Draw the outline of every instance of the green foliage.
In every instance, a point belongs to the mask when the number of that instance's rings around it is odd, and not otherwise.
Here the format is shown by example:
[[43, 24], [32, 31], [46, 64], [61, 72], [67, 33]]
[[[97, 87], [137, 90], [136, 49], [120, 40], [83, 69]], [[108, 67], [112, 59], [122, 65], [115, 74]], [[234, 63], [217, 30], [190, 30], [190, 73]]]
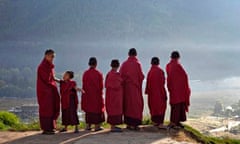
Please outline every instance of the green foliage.
[[206, 144], [240, 144], [240, 140], [236, 140], [228, 138], [219, 138], [206, 136], [200, 133], [200, 132], [193, 128], [189, 126], [185, 125], [185, 131], [191, 135], [194, 139], [201, 143]]
[[6, 111], [0, 111], [0, 130], [4, 130], [19, 131], [37, 130], [40, 130], [39, 122], [35, 121], [29, 124], [25, 124], [20, 122], [19, 118], [14, 114]]
[[8, 112], [4, 111], [0, 111], [0, 122], [6, 126], [6, 127], [10, 127], [18, 125], [20, 123], [19, 119], [15, 114]]
[[144, 125], [151, 125], [152, 123], [151, 119], [148, 117], [144, 117], [142, 123]]
[[6, 128], [6, 126], [2, 123], [4, 122], [0, 121], [0, 130], [5, 130]]

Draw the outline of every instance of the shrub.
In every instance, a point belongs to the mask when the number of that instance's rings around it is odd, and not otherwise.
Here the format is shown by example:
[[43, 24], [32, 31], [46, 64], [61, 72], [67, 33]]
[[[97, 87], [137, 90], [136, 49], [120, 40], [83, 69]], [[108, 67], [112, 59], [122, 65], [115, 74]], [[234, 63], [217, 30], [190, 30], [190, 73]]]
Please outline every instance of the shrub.
[[0, 120], [0, 130], [5, 130], [6, 128], [6, 127]]
[[14, 114], [6, 111], [0, 111], [0, 123], [1, 123], [6, 126], [9, 127], [15, 126], [19, 124], [20, 122], [19, 118]]

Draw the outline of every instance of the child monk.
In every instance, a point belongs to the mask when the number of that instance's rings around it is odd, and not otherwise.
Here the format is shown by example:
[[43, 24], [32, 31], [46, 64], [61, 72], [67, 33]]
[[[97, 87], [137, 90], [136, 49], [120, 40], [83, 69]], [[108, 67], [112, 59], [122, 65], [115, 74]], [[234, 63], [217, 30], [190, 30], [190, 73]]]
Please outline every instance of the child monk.
[[104, 112], [104, 108], [103, 89], [103, 76], [101, 72], [100, 72], [96, 69], [97, 65], [97, 60], [95, 57], [91, 57], [89, 60], [89, 69], [84, 72], [82, 80], [83, 90], [84, 88], [85, 93], [82, 94], [82, 99], [81, 103], [82, 109], [86, 114], [85, 118], [86, 120], [87, 125], [86, 130], [91, 130], [91, 127], [93, 123], [95, 126], [95, 131], [99, 131], [103, 129], [100, 126], [101, 123], [105, 121]]
[[75, 129], [74, 133], [78, 133], [79, 131], [78, 129], [79, 121], [77, 113], [78, 105], [78, 98], [77, 91], [81, 91], [83, 93], [84, 91], [79, 88], [77, 88], [77, 86], [76, 82], [72, 80], [74, 77], [74, 72], [70, 71], [66, 71], [63, 76], [63, 80], [57, 80], [60, 84], [61, 103], [62, 113], [62, 125], [64, 125], [64, 128], [59, 132], [66, 132], [69, 125], [75, 125]]
[[121, 124], [122, 124], [123, 120], [122, 121], [123, 111], [123, 81], [119, 72], [118, 71], [120, 64], [118, 60], [112, 60], [111, 65], [112, 69], [108, 73], [106, 77], [105, 85], [106, 89], [106, 109], [108, 117], [107, 120], [108, 123], [111, 124], [111, 132], [122, 132], [122, 129], [118, 127], [115, 126]]
[[163, 125], [166, 108], [167, 103], [167, 99], [165, 85], [165, 78], [163, 70], [159, 67], [160, 61], [158, 57], [153, 57], [151, 61], [152, 66], [151, 67], [149, 72], [148, 72], [146, 88], [145, 92], [148, 96], [148, 104], [151, 116], [151, 119], [155, 126], [156, 126], [160, 129], [164, 129], [165, 128]]

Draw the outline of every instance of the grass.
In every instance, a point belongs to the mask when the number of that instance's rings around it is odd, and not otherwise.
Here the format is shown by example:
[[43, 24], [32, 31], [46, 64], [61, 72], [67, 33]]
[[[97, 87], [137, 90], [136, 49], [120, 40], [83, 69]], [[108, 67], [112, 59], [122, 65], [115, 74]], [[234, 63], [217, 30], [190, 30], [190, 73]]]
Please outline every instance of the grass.
[[186, 124], [184, 129], [186, 133], [194, 139], [201, 143], [206, 144], [240, 144], [240, 140], [236, 140], [228, 138], [219, 138], [207, 136], [200, 133], [200, 132], [193, 128], [187, 125]]

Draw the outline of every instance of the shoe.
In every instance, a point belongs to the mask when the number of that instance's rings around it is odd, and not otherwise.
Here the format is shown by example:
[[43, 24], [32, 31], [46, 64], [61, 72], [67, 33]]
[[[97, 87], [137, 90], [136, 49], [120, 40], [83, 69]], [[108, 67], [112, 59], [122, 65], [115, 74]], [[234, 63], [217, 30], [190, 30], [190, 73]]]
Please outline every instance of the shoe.
[[79, 133], [79, 130], [75, 130], [74, 132], [75, 134]]
[[158, 126], [158, 129], [161, 130], [166, 130], [167, 128], [168, 127], [161, 125], [163, 126]]
[[68, 131], [64, 128], [60, 130], [60, 133]]
[[141, 129], [137, 126], [127, 126], [127, 129], [133, 131], [139, 131]]
[[99, 127], [101, 128], [98, 128], [94, 130], [95, 132], [103, 130], [103, 128]]
[[173, 129], [175, 126], [175, 124], [170, 124], [167, 126], [167, 130]]
[[55, 131], [43, 131], [42, 134], [45, 135], [54, 135], [55, 133]]
[[91, 131], [91, 128], [85, 128], [86, 131]]
[[113, 127], [115, 128], [111, 129], [111, 132], [123, 132], [121, 128], [117, 127]]
[[180, 122], [178, 125], [177, 123], [177, 126], [183, 129], [184, 129], [184, 124], [183, 126]]

